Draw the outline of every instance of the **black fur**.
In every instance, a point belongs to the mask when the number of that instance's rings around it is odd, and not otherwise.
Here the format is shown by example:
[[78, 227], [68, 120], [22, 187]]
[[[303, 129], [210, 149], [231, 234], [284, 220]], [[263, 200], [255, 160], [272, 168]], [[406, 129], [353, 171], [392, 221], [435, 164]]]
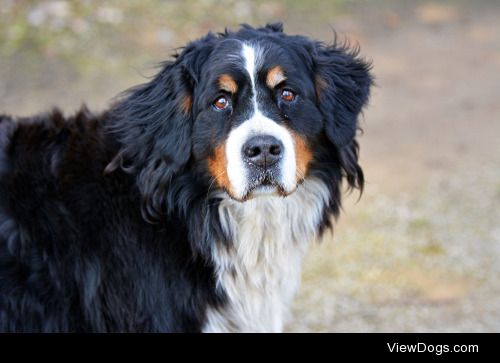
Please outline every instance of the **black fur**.
[[[257, 40], [266, 43], [271, 53], [275, 51], [297, 69], [298, 85], [304, 92], [304, 106], [299, 109], [276, 108], [270, 104], [267, 112], [285, 121], [311, 144], [315, 156], [308, 173], [320, 178], [330, 187], [331, 195], [320, 230], [330, 226], [332, 215], [337, 216], [340, 206], [342, 178], [352, 188], [363, 188], [363, 174], [358, 162], [358, 145], [355, 139], [358, 115], [368, 98], [371, 79], [369, 65], [341, 44], [326, 46], [303, 37], [284, 35], [281, 24], [271, 24], [264, 28], [255, 29], [245, 25], [237, 32], [210, 34], [190, 44], [172, 61], [162, 65], [162, 70], [150, 82], [127, 91], [107, 112], [95, 115], [84, 108], [75, 115], [65, 118], [57, 109], [45, 115], [17, 119], [0, 115], [0, 331], [51, 332], [109, 332], [202, 331], [207, 306], [224, 305], [224, 291], [216, 289], [211, 247], [217, 240], [231, 243], [230, 236], [225, 236], [219, 224], [216, 197], [209, 198], [214, 187], [206, 163], [214, 148], [229, 132], [232, 124], [205, 115], [206, 100], [210, 97], [207, 76], [214, 69], [222, 66], [225, 52], [234, 40]], [[315, 76], [321, 76], [326, 86], [317, 94], [314, 86]], [[192, 107], [186, 112], [185, 97], [191, 97]]]

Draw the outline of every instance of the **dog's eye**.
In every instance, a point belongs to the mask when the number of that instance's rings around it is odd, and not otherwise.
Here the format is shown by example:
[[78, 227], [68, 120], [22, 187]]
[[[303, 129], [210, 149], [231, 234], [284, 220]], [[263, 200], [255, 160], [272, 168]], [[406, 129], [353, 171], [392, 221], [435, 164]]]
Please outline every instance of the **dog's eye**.
[[290, 102], [294, 100], [296, 96], [294, 92], [288, 89], [283, 89], [281, 92], [280, 96], [283, 101]]
[[224, 96], [220, 96], [222, 97], [218, 97], [213, 103], [213, 106], [218, 110], [222, 110], [226, 109], [229, 105], [229, 100]]

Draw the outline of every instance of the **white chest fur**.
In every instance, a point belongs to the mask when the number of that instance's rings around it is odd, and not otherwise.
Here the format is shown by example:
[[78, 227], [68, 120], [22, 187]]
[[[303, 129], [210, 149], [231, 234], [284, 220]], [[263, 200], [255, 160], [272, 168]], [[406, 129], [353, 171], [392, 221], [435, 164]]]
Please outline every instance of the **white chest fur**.
[[242, 203], [236, 202], [228, 198], [221, 202], [219, 213], [223, 229], [232, 236], [232, 245], [226, 246], [221, 243], [214, 247], [213, 255], [217, 276], [217, 283], [225, 292], [228, 299], [226, 304], [219, 309], [208, 309], [204, 332], [277, 332], [282, 331], [284, 321], [290, 304], [300, 282], [301, 262], [309, 243], [315, 239], [323, 213], [323, 209], [329, 198], [329, 190], [320, 180], [306, 180], [292, 195], [285, 198], [264, 196]]

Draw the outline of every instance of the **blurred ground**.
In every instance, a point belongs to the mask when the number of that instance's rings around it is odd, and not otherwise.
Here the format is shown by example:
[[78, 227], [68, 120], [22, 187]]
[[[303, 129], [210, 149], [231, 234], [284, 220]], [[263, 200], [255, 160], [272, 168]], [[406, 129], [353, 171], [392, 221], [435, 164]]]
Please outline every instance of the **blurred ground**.
[[72, 112], [85, 99], [93, 109], [101, 109], [120, 91], [143, 80], [142, 74], [152, 75], [152, 65], [168, 56], [172, 49], [210, 30], [221, 31], [225, 25], [233, 27], [242, 22], [256, 24], [284, 19], [287, 32], [304, 34], [326, 41], [332, 40], [331, 28], [361, 45], [362, 53], [373, 60], [377, 84], [362, 123], [365, 133], [361, 138], [361, 157], [368, 181], [364, 196], [356, 204], [357, 194], [349, 197], [335, 233], [313, 248], [306, 262], [301, 290], [293, 310], [289, 331], [377, 332], [383, 331], [420, 332], [455, 332], [500, 331], [500, 141], [500, 3], [493, 1], [284, 1], [126, 1], [86, 1], [66, 3], [62, 1], [0, 1], [0, 110], [25, 115], [45, 109], [55, 103]]

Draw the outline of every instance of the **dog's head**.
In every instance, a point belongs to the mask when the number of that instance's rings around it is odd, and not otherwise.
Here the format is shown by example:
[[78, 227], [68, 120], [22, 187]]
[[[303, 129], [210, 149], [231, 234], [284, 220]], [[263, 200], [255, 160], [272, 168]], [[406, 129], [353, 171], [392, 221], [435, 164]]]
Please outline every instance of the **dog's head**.
[[368, 98], [372, 79], [369, 73], [369, 65], [357, 56], [357, 50], [350, 50], [344, 45], [335, 44], [328, 46], [301, 36], [290, 36], [283, 33], [281, 24], [273, 24], [262, 28], [242, 27], [239, 31], [207, 36], [188, 45], [173, 62], [166, 63], [160, 73], [150, 82], [131, 90], [115, 109], [118, 121], [115, 125], [121, 135], [122, 151], [111, 164], [111, 168], [121, 162], [123, 167], [137, 170], [139, 186], [143, 194], [147, 213], [154, 216], [161, 208], [165, 194], [175, 176], [184, 174], [197, 175], [197, 182], [205, 185], [205, 194], [210, 187], [222, 189], [233, 199], [243, 202], [258, 195], [275, 195], [286, 196], [294, 192], [300, 183], [310, 175], [326, 169], [336, 169], [339, 175], [344, 175], [351, 186], [362, 186], [362, 173], [357, 163], [357, 145], [354, 139], [357, 127], [357, 117]]

